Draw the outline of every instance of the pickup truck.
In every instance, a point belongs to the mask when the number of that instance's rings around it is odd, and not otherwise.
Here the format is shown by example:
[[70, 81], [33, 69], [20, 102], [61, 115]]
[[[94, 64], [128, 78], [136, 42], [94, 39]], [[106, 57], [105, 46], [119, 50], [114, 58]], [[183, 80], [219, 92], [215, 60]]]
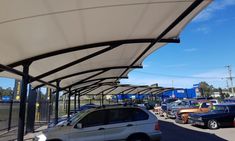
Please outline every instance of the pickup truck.
[[193, 102], [192, 107], [179, 109], [176, 115], [176, 117], [175, 121], [178, 123], [180, 123], [184, 124], [188, 123], [188, 118], [190, 113], [202, 113], [209, 112], [212, 107], [213, 107], [213, 103], [211, 101], [205, 100], [197, 100], [199, 101], [194, 101], [194, 104]]

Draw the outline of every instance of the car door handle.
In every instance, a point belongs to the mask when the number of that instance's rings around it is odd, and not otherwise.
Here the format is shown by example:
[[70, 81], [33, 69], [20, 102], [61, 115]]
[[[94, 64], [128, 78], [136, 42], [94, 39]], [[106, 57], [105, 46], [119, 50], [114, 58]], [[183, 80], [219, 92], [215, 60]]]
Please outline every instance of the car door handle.
[[129, 127], [133, 126], [133, 124], [128, 124], [127, 127]]
[[97, 130], [105, 130], [105, 128], [100, 128]]

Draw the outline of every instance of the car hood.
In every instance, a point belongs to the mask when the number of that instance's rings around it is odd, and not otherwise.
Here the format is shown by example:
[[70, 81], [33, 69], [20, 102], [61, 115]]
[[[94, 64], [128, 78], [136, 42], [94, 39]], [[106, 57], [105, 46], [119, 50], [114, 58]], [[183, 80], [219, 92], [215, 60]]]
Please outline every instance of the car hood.
[[178, 109], [185, 108], [189, 108], [189, 106], [174, 106], [170, 108], [173, 109]]
[[55, 126], [57, 127], [49, 128], [47, 130], [43, 131], [43, 135], [44, 133], [47, 137], [48, 138], [58, 137], [59, 136], [64, 135], [70, 132], [71, 128], [71, 126], [65, 126], [61, 127], [59, 126]]
[[203, 117], [207, 116], [214, 115], [222, 113], [225, 113], [222, 111], [209, 111], [211, 112], [201, 113], [193, 113], [189, 115], [192, 117]]

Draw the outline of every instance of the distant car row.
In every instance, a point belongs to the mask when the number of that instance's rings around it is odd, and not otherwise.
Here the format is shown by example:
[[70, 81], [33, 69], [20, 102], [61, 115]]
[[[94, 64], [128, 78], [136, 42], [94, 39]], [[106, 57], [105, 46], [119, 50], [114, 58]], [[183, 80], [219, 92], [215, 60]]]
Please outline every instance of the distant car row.
[[159, 114], [161, 116], [165, 116], [165, 118], [168, 118], [175, 119], [176, 122], [179, 123], [183, 124], [190, 123], [193, 125], [197, 125], [207, 127], [210, 129], [216, 129], [220, 127], [227, 126], [235, 126], [235, 102], [231, 101], [228, 103], [218, 103], [218, 101], [213, 99], [205, 100], [197, 100], [193, 99], [185, 100], [170, 99], [162, 103], [161, 108], [160, 106], [156, 106], [154, 110], [155, 114]]

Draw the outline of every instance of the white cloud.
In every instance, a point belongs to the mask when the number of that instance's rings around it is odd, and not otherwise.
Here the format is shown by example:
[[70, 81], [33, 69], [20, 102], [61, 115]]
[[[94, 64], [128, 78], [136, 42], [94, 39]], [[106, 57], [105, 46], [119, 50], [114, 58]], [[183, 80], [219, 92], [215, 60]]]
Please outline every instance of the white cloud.
[[183, 50], [186, 52], [194, 52], [198, 50], [197, 48], [188, 48]]
[[195, 17], [194, 21], [197, 22], [205, 21], [209, 20], [213, 17], [215, 12], [219, 10], [222, 10], [230, 6], [235, 5], [235, 0], [216, 0], [214, 1], [203, 11], [196, 17]]
[[179, 68], [186, 67], [188, 65], [186, 64], [174, 64], [172, 65], [167, 65], [163, 67], [168, 68], [172, 68], [170, 69], [175, 68]]
[[203, 34], [208, 34], [210, 32], [210, 28], [205, 26], [203, 26], [196, 28], [196, 30], [194, 31], [205, 33]]
[[143, 68], [147, 68], [151, 66], [147, 64], [143, 64]]
[[213, 77], [218, 78], [223, 78], [227, 77], [227, 73], [228, 74], [225, 68], [223, 69], [218, 69], [212, 70], [198, 74], [192, 75], [195, 77], [200, 77], [213, 78]]
[[206, 72], [201, 73], [183, 77], [184, 76], [179, 76], [177, 77], [173, 75], [171, 75], [175, 77], [165, 76], [159, 76], [157, 73], [156, 75], [149, 73], [142, 74], [140, 75], [138, 74], [132, 75], [127, 79], [121, 80], [121, 83], [125, 84], [144, 85], [149, 85], [158, 83], [160, 85], [158, 86], [168, 87], [172, 87], [172, 80], [173, 82], [173, 87], [180, 88], [192, 88], [194, 83], [195, 84], [196, 84], [202, 81], [206, 81], [209, 84], [214, 86], [215, 87], [222, 87], [222, 88], [226, 87], [226, 81], [225, 79], [221, 79], [227, 77], [227, 74], [226, 69], [217, 69], [215, 70], [210, 70]]

